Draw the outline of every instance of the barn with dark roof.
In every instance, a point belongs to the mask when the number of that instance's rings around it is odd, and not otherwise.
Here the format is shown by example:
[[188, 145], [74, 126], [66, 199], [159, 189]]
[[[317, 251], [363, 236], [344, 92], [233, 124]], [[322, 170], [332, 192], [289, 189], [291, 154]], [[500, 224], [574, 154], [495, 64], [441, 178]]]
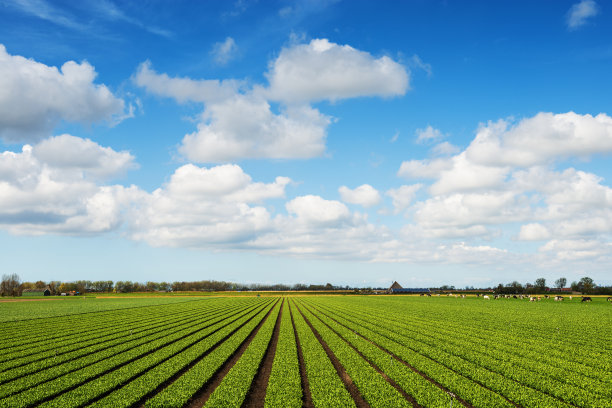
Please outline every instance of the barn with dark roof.
[[394, 281], [392, 285], [389, 288], [387, 292], [391, 294], [398, 294], [402, 293], [407, 294], [413, 294], [430, 293], [430, 290], [427, 288], [404, 288], [396, 281]]

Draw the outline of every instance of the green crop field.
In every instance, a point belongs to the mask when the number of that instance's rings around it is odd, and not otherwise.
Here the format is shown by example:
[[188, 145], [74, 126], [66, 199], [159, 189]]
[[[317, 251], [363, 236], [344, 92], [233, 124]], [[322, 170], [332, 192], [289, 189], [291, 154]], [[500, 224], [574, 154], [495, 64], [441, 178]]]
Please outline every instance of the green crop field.
[[482, 298], [398, 296], [311, 296], [278, 297], [266, 296], [88, 299], [79, 298], [0, 303], [0, 407], [303, 407], [612, 407], [612, 304], [604, 298], [593, 298], [593, 302], [542, 300], [538, 302], [516, 299], [486, 300]]

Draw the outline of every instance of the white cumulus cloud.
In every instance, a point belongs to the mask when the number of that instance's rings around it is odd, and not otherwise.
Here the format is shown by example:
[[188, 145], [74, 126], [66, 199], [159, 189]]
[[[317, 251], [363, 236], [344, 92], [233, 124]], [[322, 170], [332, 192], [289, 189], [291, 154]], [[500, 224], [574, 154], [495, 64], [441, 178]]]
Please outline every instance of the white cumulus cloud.
[[65, 62], [60, 69], [18, 56], [8, 54], [5, 47], [0, 43], [0, 118], [0, 137], [10, 142], [23, 142], [41, 140], [62, 120], [71, 122], [92, 123], [122, 117], [124, 109], [124, 101], [114, 96], [106, 86], [93, 83], [97, 74], [94, 69], [88, 62], [77, 63], [73, 61]]
[[409, 86], [409, 75], [404, 67], [387, 56], [376, 58], [367, 52], [358, 50], [348, 45], [340, 45], [325, 39], [313, 39], [310, 43], [293, 45], [283, 49], [277, 59], [271, 63], [267, 77], [270, 83], [269, 93], [272, 99], [291, 103], [324, 100], [335, 100], [366, 96], [381, 96], [386, 97], [404, 95]]
[[369, 184], [364, 184], [352, 190], [345, 186], [341, 186], [339, 189], [339, 192], [343, 201], [348, 203], [361, 205], [367, 208], [374, 206], [380, 203], [381, 197], [379, 192]]
[[[85, 139], [64, 135], [59, 137], [46, 140], [35, 146], [25, 145], [20, 152], [6, 151], [0, 154], [0, 226], [4, 229], [17, 234], [43, 234], [50, 233], [75, 235], [94, 234], [115, 230], [120, 227], [123, 221], [123, 211], [140, 193], [136, 187], [129, 187], [100, 185], [95, 181], [101, 177], [109, 177], [125, 171], [133, 166], [133, 157], [125, 152], [116, 152]], [[81, 153], [91, 158], [93, 162], [81, 162], [74, 156]]]

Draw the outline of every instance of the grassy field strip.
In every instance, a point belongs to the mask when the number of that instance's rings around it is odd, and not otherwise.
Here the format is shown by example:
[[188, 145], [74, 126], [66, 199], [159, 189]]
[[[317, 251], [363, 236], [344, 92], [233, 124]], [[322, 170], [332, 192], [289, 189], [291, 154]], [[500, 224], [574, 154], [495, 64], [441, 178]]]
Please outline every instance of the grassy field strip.
[[[7, 371], [0, 373], [0, 385], [18, 378], [32, 373], [39, 372], [47, 368], [58, 366], [66, 362], [78, 365], [78, 361], [85, 359], [90, 364], [109, 356], [115, 355], [118, 349], [125, 351], [128, 343], [134, 347], [140, 344], [146, 343], [151, 335], [156, 336], [161, 331], [168, 328], [176, 329], [200, 321], [203, 317], [208, 320], [217, 316], [241, 310], [249, 305], [242, 305], [242, 307], [230, 307], [211, 313], [211, 311], [205, 311], [201, 313], [193, 314], [188, 317], [178, 321], [168, 320], [164, 323], [160, 325], [152, 327], [147, 327], [142, 331], [135, 331], [134, 334], [122, 336], [111, 341], [103, 342], [102, 344], [89, 346], [79, 343], [75, 343], [73, 347], [78, 349], [64, 354], [59, 354], [55, 358], [52, 353], [49, 358], [44, 359]], [[91, 358], [86, 358], [93, 353], [96, 354]]]
[[[477, 341], [465, 339], [451, 333], [440, 334], [441, 330], [426, 330], [425, 326], [404, 323], [398, 318], [394, 318], [395, 313], [389, 312], [385, 314], [395, 327], [401, 328], [403, 334], [411, 340], [436, 348], [514, 380], [522, 384], [573, 404], [590, 407], [605, 406], [607, 402], [611, 400], [611, 388], [598, 381], [582, 377], [572, 376], [561, 381], [553, 377], [550, 367], [515, 356], [499, 352], [491, 353], [486, 345], [482, 345]], [[524, 369], [523, 364], [531, 367], [531, 369]], [[365, 315], [364, 310], [359, 311]]]
[[263, 311], [269, 302], [265, 302], [261, 307], [240, 316], [229, 324], [222, 326], [213, 326], [207, 332], [208, 336], [194, 342], [187, 338], [180, 342], [175, 343], [172, 347], [144, 357], [85, 384], [39, 406], [41, 407], [61, 407], [77, 405], [81, 406], [97, 400], [92, 406], [126, 407], [139, 401], [149, 392], [155, 389], [192, 361], [198, 358], [216, 343], [240, 327], [246, 322]]
[[[497, 373], [486, 369], [462, 358], [442, 351], [437, 347], [433, 347], [413, 340], [403, 334], [401, 329], [394, 326], [394, 331], [370, 323], [372, 319], [360, 316], [359, 312], [353, 310], [349, 313], [345, 312], [340, 312], [335, 307], [333, 312], [343, 322], [350, 322], [354, 329], [361, 333], [366, 329], [370, 332], [366, 337], [378, 342], [373, 337], [391, 340], [409, 350], [413, 353], [437, 363], [495, 392], [500, 394], [517, 403], [524, 406], [532, 406], [537, 401], [542, 401], [548, 407], [567, 407], [567, 404], [546, 394], [516, 382]], [[479, 406], [483, 402], [471, 401], [470, 396], [457, 389], [455, 393], [474, 405]], [[421, 370], [416, 363], [406, 360], [410, 364], [429, 375], [433, 379], [442, 383], [435, 375], [430, 375], [425, 369]], [[453, 386], [448, 388], [453, 390]]]
[[[163, 349], [167, 349], [173, 345], [186, 339], [196, 339], [203, 335], [210, 334], [211, 326], [227, 323], [227, 315], [213, 320], [190, 325], [186, 328], [179, 331], [169, 330], [159, 334], [146, 343], [129, 349], [128, 351], [115, 353], [100, 361], [89, 365], [86, 360], [82, 362], [80, 368], [43, 383], [0, 401], [0, 406], [24, 406], [60, 394], [81, 384], [145, 356]], [[14, 383], [19, 383], [23, 380], [27, 381], [36, 375], [21, 378]], [[13, 385], [13, 382], [5, 385]]]
[[[73, 341], [76, 337], [81, 336], [85, 333], [92, 334], [101, 332], [103, 333], [109, 330], [109, 323], [136, 323], [150, 319], [154, 319], [158, 316], [169, 316], [175, 314], [197, 309], [204, 305], [209, 306], [208, 304], [202, 303], [197, 304], [188, 304], [180, 308], [174, 305], [168, 310], [169, 305], [165, 308], [161, 309], [151, 308], [142, 310], [122, 309], [120, 314], [109, 314], [105, 312], [101, 315], [88, 316], [88, 319], [73, 321], [67, 320], [63, 318], [58, 320], [54, 318], [47, 319], [46, 324], [35, 324], [35, 336], [30, 335], [11, 342], [2, 343], [4, 348], [0, 351], [0, 356], [4, 356], [15, 353], [20, 349], [28, 350], [37, 343], [48, 343], [52, 341]], [[213, 306], [212, 301], [210, 306]]]
[[306, 368], [310, 392], [314, 406], [318, 408], [331, 407], [356, 407], [355, 403], [339, 377], [327, 354], [302, 316], [300, 312], [298, 312], [293, 299], [290, 303], [290, 309], [298, 336]]
[[302, 391], [297, 347], [289, 307], [289, 301], [285, 299], [285, 303], [281, 318], [280, 328], [280, 332], [272, 368], [267, 387], [264, 406], [267, 408], [277, 407], [294, 408], [300, 408], [302, 405]]
[[[12, 325], [17, 324], [38, 323], [50, 318], [73, 317], [79, 316], [84, 317], [89, 314], [94, 313], [114, 312], [127, 309], [133, 309], [151, 307], [160, 307], [194, 301], [203, 300], [202, 298], [156, 298], [124, 299], [120, 298], [108, 299], [102, 299], [78, 297], [51, 297], [41, 301], [27, 302], [29, 307], [25, 310], [19, 306], [19, 302], [9, 303], [5, 303], [0, 306], [4, 313], [0, 315], [0, 322]], [[2, 330], [0, 336], [7, 333]], [[49, 304], [53, 304], [52, 308]]]
[[232, 357], [237, 352], [240, 347], [247, 343], [249, 338], [269, 317], [271, 306], [266, 309], [267, 314], [260, 314], [257, 318], [250, 321], [246, 325], [215, 349], [203, 359], [199, 361], [183, 374], [153, 397], [146, 401], [145, 406], [147, 407], [176, 408], [184, 406], [211, 383], [214, 377], [221, 369]]
[[[195, 320], [203, 316], [209, 316], [215, 313], [222, 313], [228, 306], [218, 305], [218, 307], [200, 310], [196, 309], [184, 313], [160, 316], [158, 320], [147, 320], [140, 326], [135, 323], [129, 326], [120, 328], [116, 331], [110, 330], [110, 334], [104, 335], [99, 334], [95, 337], [84, 336], [76, 342], [75, 340], [59, 343], [51, 342], [37, 347], [33, 354], [25, 355], [20, 354], [16, 357], [0, 364], [0, 384], [6, 381], [7, 370], [11, 369], [11, 373], [16, 367], [21, 367], [29, 363], [33, 364], [37, 362], [43, 366], [51, 364], [52, 365], [86, 354], [87, 349], [93, 351], [110, 347], [113, 343], [122, 342], [122, 339], [136, 339], [145, 335], [148, 331], [185, 321], [185, 322]], [[117, 328], [114, 323], [111, 328]]]
[[[452, 320], [438, 318], [434, 319], [439, 323], [438, 330], [451, 332], [455, 334], [462, 333], [471, 338], [479, 338], [493, 345], [503, 346], [516, 350], [520, 354], [530, 350], [533, 356], [549, 360], [548, 356], [552, 355], [563, 362], [573, 363], [572, 366], [567, 366], [568, 371], [582, 368], [583, 375], [592, 375], [593, 369], [599, 370], [606, 369], [611, 376], [612, 361], [607, 361], [609, 354], [602, 352], [601, 343], [609, 343], [609, 336], [604, 336], [602, 342], [591, 341], [588, 347], [574, 345], [570, 347], [566, 344], [577, 338], [585, 337], [583, 333], [589, 333], [588, 339], [593, 337], [591, 331], [585, 331], [577, 335], [567, 334], [565, 326], [563, 333], [559, 333], [556, 328], [548, 332], [541, 330], [537, 331], [546, 333], [545, 337], [534, 340], [534, 331], [529, 332], [529, 336], [524, 335], [528, 333], [521, 328], [513, 327], [509, 324], [500, 325], [498, 315], [495, 321], [486, 322], [485, 318], [480, 318], [477, 324], [474, 319], [458, 320], [456, 314]], [[425, 326], [433, 320], [424, 317], [410, 309], [404, 309], [399, 319], [407, 320], [413, 323], [420, 322]], [[577, 361], [568, 362], [567, 355], [572, 354]], [[502, 329], [494, 331], [485, 324], [496, 327], [502, 325]], [[380, 312], [379, 308], [373, 308], [371, 313], [375, 314]], [[500, 336], [506, 340], [500, 345], [499, 340]], [[553, 343], [552, 339], [558, 340]], [[505, 302], [514, 302], [509, 300]], [[390, 304], [390, 308], [394, 305]]]
[[316, 311], [316, 309], [309, 309], [313, 306], [306, 306], [319, 320], [354, 347], [367, 359], [373, 363], [408, 394], [413, 397], [418, 404], [425, 407], [440, 408], [447, 408], [450, 400], [448, 393], [429, 381], [420, 374], [403, 364], [399, 364], [395, 359], [388, 357], [390, 355], [362, 337], [357, 335], [352, 331], [334, 321], [322, 313]]
[[411, 407], [414, 405], [409, 401], [388, 382], [377, 371], [340, 337], [321, 322], [307, 309], [300, 304], [298, 309], [311, 328], [319, 334], [322, 339], [329, 347], [346, 371], [367, 403], [373, 408], [400, 407]]
[[212, 392], [204, 407], [215, 408], [236, 407], [241, 406], [250, 388], [252, 382], [260, 367], [262, 360], [270, 342], [276, 325], [281, 324], [278, 318], [283, 304], [279, 303], [261, 327], [254, 338], [240, 358], [223, 379], [219, 386]]

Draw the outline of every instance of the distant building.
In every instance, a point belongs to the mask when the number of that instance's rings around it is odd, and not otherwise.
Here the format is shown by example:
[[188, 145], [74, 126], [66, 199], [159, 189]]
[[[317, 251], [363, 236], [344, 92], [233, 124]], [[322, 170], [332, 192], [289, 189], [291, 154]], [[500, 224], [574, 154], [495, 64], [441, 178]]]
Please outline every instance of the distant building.
[[394, 281], [387, 291], [390, 294], [401, 294], [399, 293], [413, 294], [430, 293], [430, 290], [427, 288], [404, 288], [396, 281]]
[[43, 293], [44, 296], [50, 296], [51, 294], [51, 292], [49, 288], [46, 288]]

